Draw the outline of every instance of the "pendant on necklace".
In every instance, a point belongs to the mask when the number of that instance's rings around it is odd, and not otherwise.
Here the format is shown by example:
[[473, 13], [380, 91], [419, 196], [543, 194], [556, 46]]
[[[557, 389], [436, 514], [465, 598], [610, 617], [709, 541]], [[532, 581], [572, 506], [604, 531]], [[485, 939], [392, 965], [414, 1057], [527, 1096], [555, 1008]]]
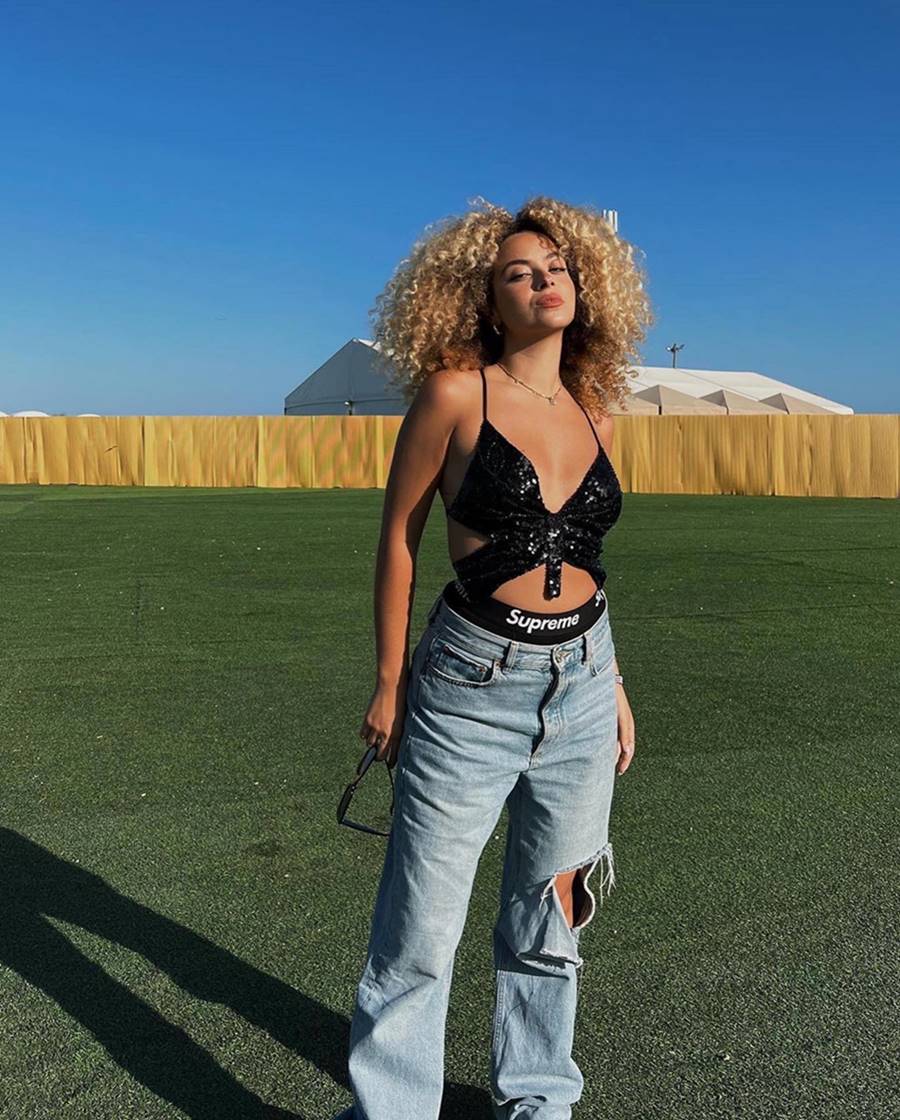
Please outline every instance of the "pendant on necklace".
[[554, 396], [550, 398], [550, 404], [555, 406], [556, 402], [556, 397]]

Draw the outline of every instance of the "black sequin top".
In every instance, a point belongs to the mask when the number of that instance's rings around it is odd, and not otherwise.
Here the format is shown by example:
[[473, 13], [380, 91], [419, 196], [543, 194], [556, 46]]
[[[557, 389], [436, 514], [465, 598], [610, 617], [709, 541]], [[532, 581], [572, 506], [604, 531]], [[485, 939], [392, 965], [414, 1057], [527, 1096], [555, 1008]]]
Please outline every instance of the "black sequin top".
[[603, 537], [619, 518], [623, 490], [586, 411], [582, 408], [597, 442], [598, 454], [575, 491], [557, 512], [548, 511], [541, 495], [539, 478], [529, 458], [497, 430], [487, 418], [487, 386], [483, 367], [483, 419], [474, 451], [460, 487], [446, 514], [462, 525], [490, 539], [453, 564], [461, 594], [473, 601], [488, 596], [503, 582], [546, 563], [545, 596], [559, 597], [562, 561], [589, 571], [601, 588], [607, 575], [599, 560]]

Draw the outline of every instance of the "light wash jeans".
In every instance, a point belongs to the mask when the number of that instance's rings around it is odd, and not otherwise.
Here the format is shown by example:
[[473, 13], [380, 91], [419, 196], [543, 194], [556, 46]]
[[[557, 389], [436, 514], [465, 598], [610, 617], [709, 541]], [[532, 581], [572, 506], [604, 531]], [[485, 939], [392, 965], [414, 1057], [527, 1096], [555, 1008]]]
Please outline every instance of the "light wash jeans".
[[[506, 1120], [568, 1120], [583, 1090], [583, 1077], [572, 1053], [577, 994], [583, 960], [579, 953], [580, 933], [594, 916], [597, 901], [614, 886], [613, 852], [607, 836], [618, 748], [613, 646], [608, 609], [585, 634], [551, 646], [505, 639], [459, 616], [438, 596], [412, 658], [405, 721], [395, 772], [395, 807], [351, 1029], [348, 1067], [354, 1103], [334, 1120], [438, 1120], [443, 1091], [445, 1026], [455, 953], [463, 931], [477, 864], [506, 803], [509, 817], [498, 919], [492, 933], [496, 988], [491, 1049], [491, 1094], [494, 1116]], [[570, 927], [554, 883], [555, 873], [578, 869], [573, 884], [574, 926]], [[602, 873], [591, 890], [587, 883], [599, 861]]]

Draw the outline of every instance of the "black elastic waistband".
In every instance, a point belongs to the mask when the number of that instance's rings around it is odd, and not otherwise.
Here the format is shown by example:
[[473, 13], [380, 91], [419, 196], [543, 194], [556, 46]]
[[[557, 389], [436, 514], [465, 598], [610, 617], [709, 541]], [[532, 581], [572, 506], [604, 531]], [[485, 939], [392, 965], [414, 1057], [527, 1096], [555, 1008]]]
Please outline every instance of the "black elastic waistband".
[[538, 644], [554, 644], [579, 636], [591, 627], [601, 616], [606, 606], [605, 593], [600, 588], [584, 603], [567, 611], [555, 612], [536, 612], [513, 606], [491, 597], [473, 602], [464, 599], [453, 579], [443, 589], [442, 595], [448, 606], [464, 618], [503, 637]]

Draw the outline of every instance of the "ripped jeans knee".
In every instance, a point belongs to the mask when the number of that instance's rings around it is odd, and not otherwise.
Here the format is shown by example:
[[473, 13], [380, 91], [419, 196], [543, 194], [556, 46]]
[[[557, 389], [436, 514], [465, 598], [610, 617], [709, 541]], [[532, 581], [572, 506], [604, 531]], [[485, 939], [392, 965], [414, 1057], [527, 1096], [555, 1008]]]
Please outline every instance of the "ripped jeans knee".
[[[522, 964], [551, 974], [564, 972], [569, 964], [581, 969], [583, 960], [579, 953], [579, 936], [581, 931], [594, 917], [598, 900], [608, 897], [615, 884], [612, 844], [608, 841], [597, 852], [569, 867], [559, 868], [550, 876], [513, 893], [502, 910], [495, 929], [495, 952], [498, 957], [506, 957], [501, 948], [506, 947], [514, 959]], [[573, 896], [576, 900], [575, 922], [570, 925], [558, 892], [554, 888], [556, 876], [571, 871], [576, 872], [573, 882]], [[595, 894], [588, 883], [598, 864], [602, 864], [601, 875]], [[511, 961], [496, 959], [497, 968], [510, 968]]]

